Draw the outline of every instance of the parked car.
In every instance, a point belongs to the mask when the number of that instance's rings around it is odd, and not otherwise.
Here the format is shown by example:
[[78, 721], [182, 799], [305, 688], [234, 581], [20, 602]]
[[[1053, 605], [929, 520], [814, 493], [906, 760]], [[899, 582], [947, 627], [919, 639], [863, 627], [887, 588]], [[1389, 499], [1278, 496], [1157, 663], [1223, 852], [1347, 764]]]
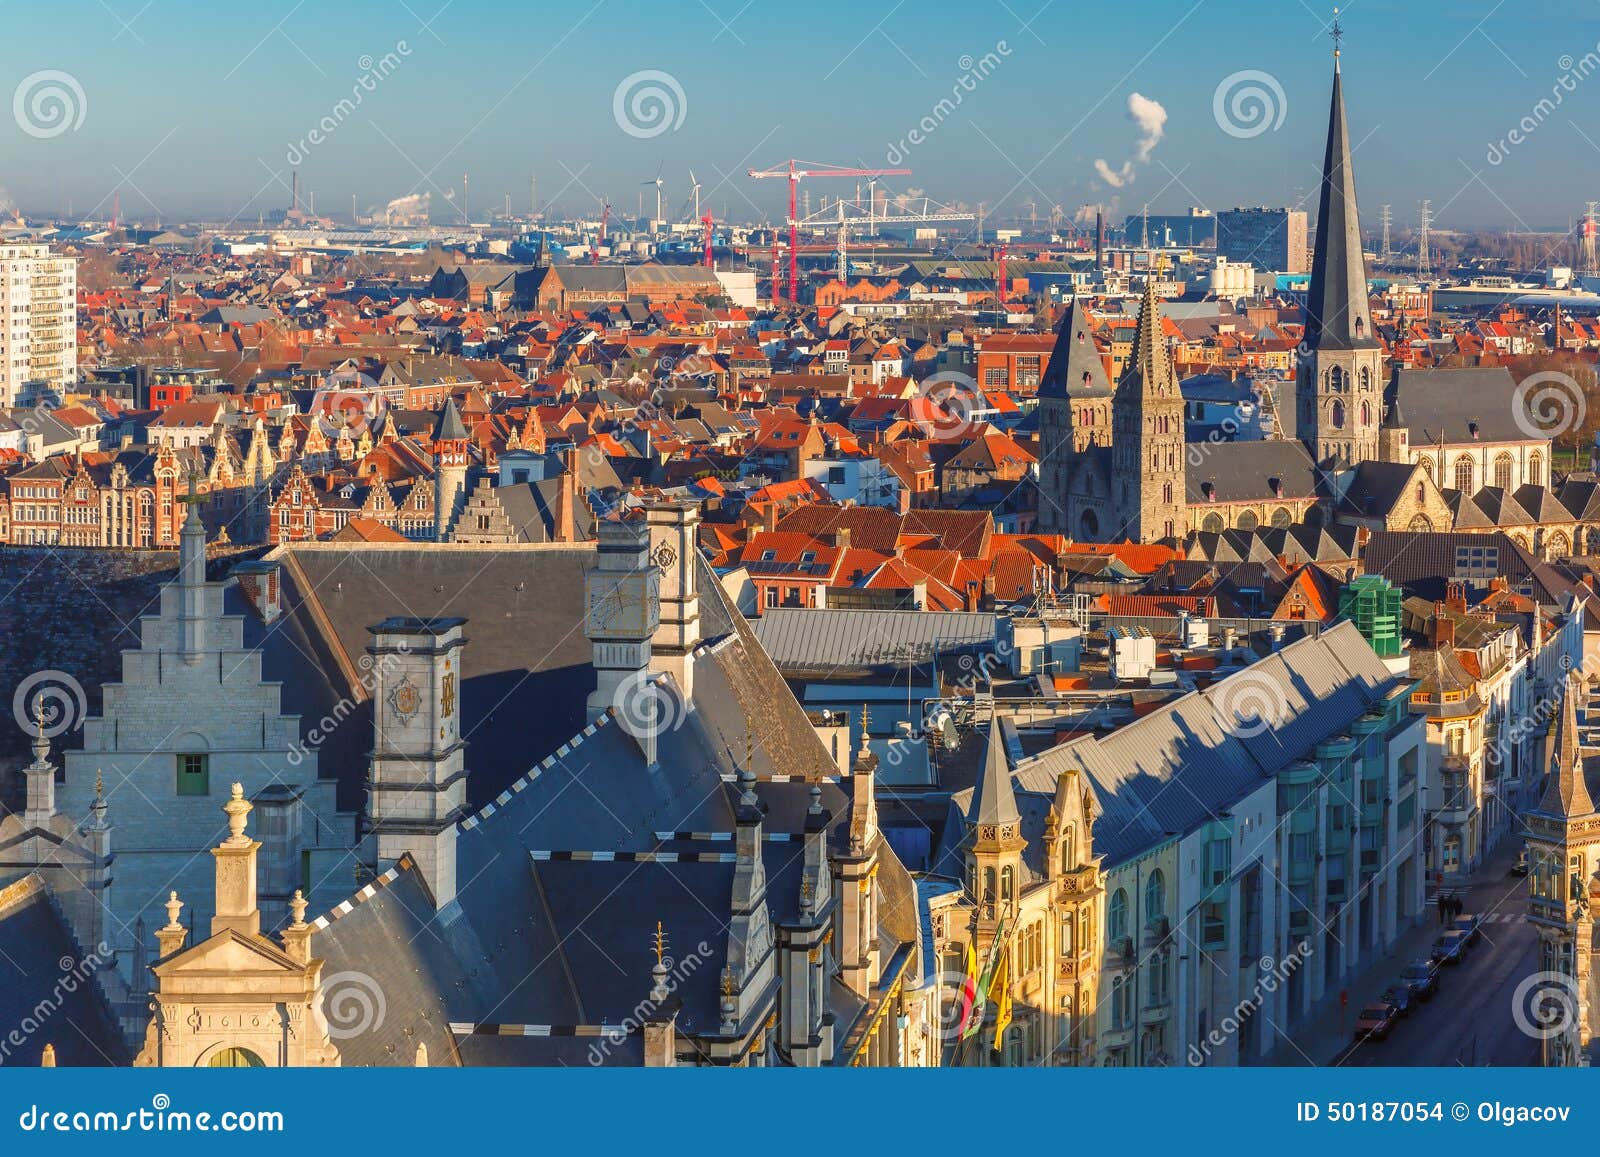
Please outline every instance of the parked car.
[[1467, 945], [1471, 946], [1479, 937], [1481, 932], [1482, 917], [1471, 914], [1466, 914], [1457, 917], [1449, 926], [1451, 930], [1465, 932]]
[[1468, 937], [1466, 932], [1451, 930], [1443, 933], [1434, 940], [1430, 955], [1433, 960], [1441, 964], [1460, 965], [1467, 951]]
[[1408, 1017], [1417, 1000], [1416, 996], [1413, 992], [1408, 983], [1401, 982], [1390, 986], [1382, 993], [1380, 1000], [1392, 1006], [1399, 1018]]
[[1355, 1022], [1355, 1040], [1360, 1041], [1371, 1039], [1382, 1040], [1388, 1037], [1399, 1017], [1393, 1005], [1377, 1001], [1364, 1007]]
[[1519, 853], [1518, 857], [1511, 870], [1511, 874], [1516, 876], [1523, 877], [1527, 876], [1529, 872], [1529, 852], [1525, 849]]
[[1406, 966], [1402, 971], [1401, 978], [1418, 1000], [1427, 1002], [1439, 989], [1439, 965], [1431, 959], [1419, 959]]

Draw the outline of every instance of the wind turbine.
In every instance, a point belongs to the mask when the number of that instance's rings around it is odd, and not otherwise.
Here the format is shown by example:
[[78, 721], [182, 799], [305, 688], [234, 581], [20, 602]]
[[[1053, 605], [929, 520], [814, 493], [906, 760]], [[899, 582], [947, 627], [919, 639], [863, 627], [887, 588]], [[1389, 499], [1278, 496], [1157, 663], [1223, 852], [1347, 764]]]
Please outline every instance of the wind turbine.
[[690, 196], [686, 200], [683, 208], [680, 212], [680, 216], [687, 212], [692, 201], [693, 213], [690, 219], [696, 222], [700, 221], [702, 217], [700, 199], [702, 185], [697, 179], [692, 169], [689, 169], [689, 176], [691, 188]]
[[641, 186], [655, 186], [656, 210], [654, 220], [658, 221], [662, 219], [663, 214], [662, 205], [662, 190], [664, 184], [662, 174], [664, 167], [664, 160], [655, 177], [647, 181], [641, 182]]

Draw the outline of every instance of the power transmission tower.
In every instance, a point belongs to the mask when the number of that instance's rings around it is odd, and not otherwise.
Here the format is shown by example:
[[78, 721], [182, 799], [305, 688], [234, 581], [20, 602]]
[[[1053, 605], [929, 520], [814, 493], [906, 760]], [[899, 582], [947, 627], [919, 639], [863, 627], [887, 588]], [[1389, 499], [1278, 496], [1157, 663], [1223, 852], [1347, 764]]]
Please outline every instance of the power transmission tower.
[[1392, 260], [1393, 254], [1391, 246], [1391, 234], [1392, 214], [1390, 205], [1386, 204], [1381, 207], [1381, 242], [1379, 256], [1379, 264], [1387, 264]]
[[1431, 202], [1425, 199], [1421, 203], [1419, 236], [1417, 262], [1417, 275], [1421, 277], [1431, 273], [1431, 267], [1429, 253], [1429, 241], [1431, 221]]

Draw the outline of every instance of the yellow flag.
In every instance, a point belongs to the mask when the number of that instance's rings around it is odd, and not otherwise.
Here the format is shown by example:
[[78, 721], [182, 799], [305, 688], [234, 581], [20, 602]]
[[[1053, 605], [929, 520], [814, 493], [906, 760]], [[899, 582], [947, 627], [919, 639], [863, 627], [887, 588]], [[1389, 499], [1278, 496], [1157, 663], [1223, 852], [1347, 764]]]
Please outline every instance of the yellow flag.
[[1004, 1032], [1012, 1020], [1012, 1002], [1009, 978], [1009, 947], [1003, 955], [989, 988], [989, 999], [996, 1004], [994, 1043], [993, 1048], [998, 1051], [1002, 1048]]

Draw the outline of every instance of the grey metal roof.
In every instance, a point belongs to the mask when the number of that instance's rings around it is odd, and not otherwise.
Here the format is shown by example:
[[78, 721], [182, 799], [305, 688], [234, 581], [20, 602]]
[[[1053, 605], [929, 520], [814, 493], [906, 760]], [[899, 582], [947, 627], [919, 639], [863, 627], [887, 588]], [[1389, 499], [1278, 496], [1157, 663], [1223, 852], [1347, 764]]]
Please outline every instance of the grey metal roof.
[[[1263, 440], [1220, 443], [1192, 443], [1187, 447], [1191, 464], [1186, 472], [1186, 492], [1190, 503], [1257, 501], [1315, 497], [1318, 492], [1318, 474], [1316, 465], [1302, 443], [1297, 440]], [[1275, 494], [1272, 484], [1274, 478], [1281, 484], [1282, 495]], [[1208, 483], [1214, 488], [1208, 496], [1205, 488]]]
[[1416, 450], [1435, 445], [1442, 439], [1448, 444], [1537, 441], [1520, 424], [1527, 421], [1512, 403], [1516, 383], [1506, 366], [1451, 368], [1398, 368], [1390, 385], [1386, 403], [1400, 405], [1408, 430], [1410, 443]]
[[865, 667], [900, 667], [931, 662], [937, 654], [963, 648], [992, 647], [997, 640], [997, 616], [988, 613], [771, 608], [752, 624], [757, 639], [782, 671], [853, 670]]

